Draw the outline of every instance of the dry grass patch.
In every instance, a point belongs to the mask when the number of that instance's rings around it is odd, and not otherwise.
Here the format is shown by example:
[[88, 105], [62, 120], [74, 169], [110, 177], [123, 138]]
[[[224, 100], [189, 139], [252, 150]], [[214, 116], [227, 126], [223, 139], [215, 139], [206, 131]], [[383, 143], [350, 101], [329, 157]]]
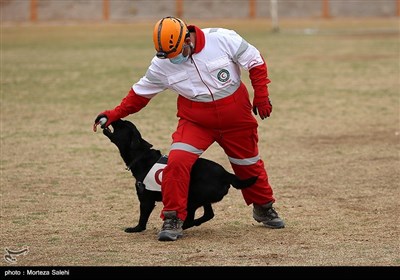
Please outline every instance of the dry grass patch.
[[[172, 243], [159, 243], [156, 237], [161, 225], [159, 204], [152, 213], [146, 232], [126, 235], [122, 230], [138, 221], [138, 204], [131, 175], [127, 172], [115, 146], [100, 133], [94, 134], [90, 127], [98, 112], [114, 107], [126, 93], [133, 82], [143, 75], [152, 56], [151, 24], [60, 26], [2, 26], [1, 115], [1, 248], [21, 248], [29, 245], [29, 254], [18, 257], [18, 266], [50, 265], [105, 266], [394, 266], [400, 265], [399, 222], [399, 132], [399, 26], [394, 19], [359, 20], [282, 22], [282, 32], [278, 34], [267, 33], [268, 23], [263, 21], [239, 22], [221, 22], [217, 24], [238, 30], [246, 39], [258, 46], [267, 59], [272, 82], [270, 86], [274, 110], [271, 118], [259, 123], [260, 147], [277, 199], [276, 208], [288, 225], [284, 230], [269, 230], [262, 227], [252, 219], [251, 208], [246, 206], [239, 191], [232, 189], [222, 202], [215, 205], [215, 218], [201, 226], [187, 230], [183, 239]], [[136, 124], [144, 137], [163, 153], [167, 152], [176, 123], [176, 98], [171, 91], [158, 96], [141, 112], [128, 118]], [[220, 148], [214, 145], [203, 155], [230, 169], [228, 161]], [[318, 27], [319, 32], [312, 35], [305, 34], [302, 29]], [[247, 73], [243, 72], [245, 82], [249, 84]]]

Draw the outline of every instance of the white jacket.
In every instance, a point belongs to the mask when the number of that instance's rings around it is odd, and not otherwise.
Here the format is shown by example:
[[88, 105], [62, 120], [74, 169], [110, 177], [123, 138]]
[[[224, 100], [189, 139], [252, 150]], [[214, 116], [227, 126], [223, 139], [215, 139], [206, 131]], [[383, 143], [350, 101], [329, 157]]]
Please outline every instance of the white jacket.
[[205, 36], [205, 44], [203, 49], [199, 53], [194, 53], [188, 61], [177, 65], [170, 62], [169, 59], [162, 59], [154, 57], [145, 75], [136, 83], [132, 87], [136, 94], [144, 97], [151, 98], [164, 90], [169, 89], [193, 101], [202, 102], [207, 102], [220, 99], [230, 95], [238, 89], [241, 81], [241, 68], [248, 70], [255, 66], [262, 65], [264, 62], [260, 52], [253, 46], [247, 42], [239, 35], [235, 31], [221, 28], [207, 28], [202, 30]]

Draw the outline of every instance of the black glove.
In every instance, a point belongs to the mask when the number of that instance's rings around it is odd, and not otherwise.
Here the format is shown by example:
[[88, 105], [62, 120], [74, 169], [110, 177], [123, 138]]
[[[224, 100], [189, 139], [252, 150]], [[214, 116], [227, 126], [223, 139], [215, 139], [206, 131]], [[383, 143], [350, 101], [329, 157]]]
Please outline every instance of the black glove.
[[104, 111], [97, 116], [94, 121], [93, 130], [95, 133], [97, 130], [97, 126], [100, 125], [101, 125], [102, 130], [103, 129], [109, 126], [111, 122], [110, 119], [110, 118], [107, 113], [111, 111]]
[[[108, 120], [108, 118], [106, 114], [100, 113], [102, 114], [99, 114], [96, 118], [94, 122], [95, 124], [99, 124], [102, 126], [100, 127], [104, 129], [107, 126], [105, 126]], [[103, 118], [105, 118], [105, 120], [100, 120]]]

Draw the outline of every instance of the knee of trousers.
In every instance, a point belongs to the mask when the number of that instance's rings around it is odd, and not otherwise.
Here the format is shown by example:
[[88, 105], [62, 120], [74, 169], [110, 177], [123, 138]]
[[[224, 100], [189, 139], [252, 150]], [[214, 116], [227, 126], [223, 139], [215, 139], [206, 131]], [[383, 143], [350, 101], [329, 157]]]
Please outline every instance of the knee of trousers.
[[163, 172], [163, 182], [170, 179], [179, 180], [179, 178], [189, 178], [192, 167], [196, 160], [198, 159], [199, 155], [185, 151], [181, 150], [173, 150], [169, 153], [167, 165]]
[[231, 164], [232, 168], [237, 176], [243, 179], [245, 179], [252, 176], [258, 176], [260, 181], [261, 180], [268, 180], [268, 176], [262, 160], [258, 160], [255, 164], [247, 165], [241, 165]]
[[270, 201], [274, 201], [273, 191], [269, 182], [267, 173], [265, 169], [262, 161], [260, 159], [256, 164], [248, 165], [232, 165], [234, 171], [237, 176], [244, 179], [254, 176], [259, 176], [255, 184], [249, 188], [241, 190], [247, 205], [254, 203], [259, 204], [263, 204]]

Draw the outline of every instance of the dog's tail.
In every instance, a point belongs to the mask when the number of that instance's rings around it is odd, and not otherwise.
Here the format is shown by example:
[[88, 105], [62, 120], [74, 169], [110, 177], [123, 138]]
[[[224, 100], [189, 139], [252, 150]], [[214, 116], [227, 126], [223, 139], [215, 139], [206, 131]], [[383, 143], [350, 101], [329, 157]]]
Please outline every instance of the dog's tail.
[[239, 189], [243, 189], [251, 186], [255, 183], [258, 178], [258, 176], [254, 176], [246, 179], [241, 179], [236, 176], [237, 175], [231, 174], [231, 184], [234, 188]]

